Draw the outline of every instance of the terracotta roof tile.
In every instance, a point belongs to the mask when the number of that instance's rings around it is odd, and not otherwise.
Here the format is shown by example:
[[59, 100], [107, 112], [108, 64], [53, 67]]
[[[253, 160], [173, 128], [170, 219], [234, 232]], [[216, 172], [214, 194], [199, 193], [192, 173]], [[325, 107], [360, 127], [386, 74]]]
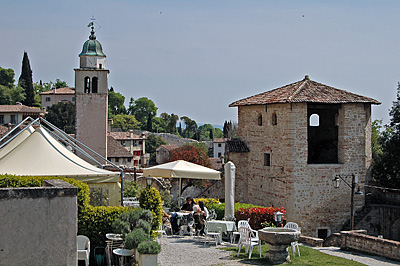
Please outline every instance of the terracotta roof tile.
[[17, 104], [15, 105], [0, 105], [0, 112], [3, 113], [8, 113], [12, 112], [17, 113], [44, 113], [38, 108], [30, 107], [23, 105]]
[[230, 152], [248, 152], [250, 151], [245, 142], [240, 139], [234, 139], [227, 141], [227, 151]]
[[335, 104], [344, 103], [361, 103], [380, 104], [380, 102], [374, 99], [352, 93], [316, 82], [311, 80], [307, 76], [302, 80], [291, 84], [272, 90], [249, 97], [236, 101], [230, 104], [229, 107], [248, 105], [259, 105], [279, 103], [294, 103], [298, 102]]
[[39, 95], [55, 94], [75, 94], [75, 88], [69, 88], [65, 87], [67, 88], [61, 88], [55, 89], [55, 93], [54, 94], [54, 89], [49, 90], [49, 91], [39, 93], [41, 94]]
[[213, 142], [216, 143], [223, 143], [227, 141], [228, 140], [230, 139], [226, 138], [214, 138]]
[[140, 139], [145, 139], [147, 138], [128, 132], [109, 132], [108, 135], [113, 137], [114, 138], [118, 140], [123, 140]]
[[108, 136], [107, 139], [107, 157], [118, 158], [133, 158], [133, 156], [124, 146], [120, 144], [117, 140], [110, 136]]

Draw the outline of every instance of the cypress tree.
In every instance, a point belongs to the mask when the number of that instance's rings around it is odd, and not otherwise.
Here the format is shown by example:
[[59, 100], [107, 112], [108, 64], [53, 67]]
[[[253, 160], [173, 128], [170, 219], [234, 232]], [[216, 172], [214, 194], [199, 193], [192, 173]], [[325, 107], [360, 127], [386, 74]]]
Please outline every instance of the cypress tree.
[[19, 86], [21, 86], [24, 90], [25, 95], [25, 99], [22, 104], [29, 106], [33, 106], [35, 102], [34, 97], [35, 96], [34, 92], [32, 76], [32, 72], [29, 61], [28, 56], [26, 52], [24, 52], [24, 56], [23, 57], [21, 74], [19, 78]]

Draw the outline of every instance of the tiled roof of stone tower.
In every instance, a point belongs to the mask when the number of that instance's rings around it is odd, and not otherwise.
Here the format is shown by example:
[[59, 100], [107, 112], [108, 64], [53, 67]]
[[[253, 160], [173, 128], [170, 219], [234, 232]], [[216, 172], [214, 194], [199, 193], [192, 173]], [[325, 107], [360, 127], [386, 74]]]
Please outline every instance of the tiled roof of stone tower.
[[360, 103], [381, 104], [380, 102], [374, 99], [352, 93], [316, 82], [309, 79], [307, 74], [304, 79], [300, 81], [266, 92], [262, 93], [236, 101], [230, 104], [229, 107], [252, 105], [259, 105], [279, 103], [299, 103], [299, 102], [332, 104], [347, 103]]

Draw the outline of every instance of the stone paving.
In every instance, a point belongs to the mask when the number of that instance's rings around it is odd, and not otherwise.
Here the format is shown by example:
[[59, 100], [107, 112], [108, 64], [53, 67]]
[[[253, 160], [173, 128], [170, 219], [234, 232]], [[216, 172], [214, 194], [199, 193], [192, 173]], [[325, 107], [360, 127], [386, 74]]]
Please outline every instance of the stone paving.
[[[164, 236], [161, 240], [162, 250], [158, 257], [158, 263], [162, 266], [217, 266], [230, 265], [234, 266], [255, 265], [262, 265], [260, 262], [248, 261], [232, 258], [229, 251], [227, 251], [217, 248], [213, 242], [204, 245], [201, 239], [196, 241], [192, 236]], [[327, 254], [344, 258], [362, 263], [366, 265], [375, 266], [389, 266], [400, 265], [400, 262], [391, 261], [377, 256], [373, 256], [346, 251], [342, 251], [337, 247], [321, 247], [316, 249]], [[229, 246], [229, 243], [224, 242], [222, 246]]]

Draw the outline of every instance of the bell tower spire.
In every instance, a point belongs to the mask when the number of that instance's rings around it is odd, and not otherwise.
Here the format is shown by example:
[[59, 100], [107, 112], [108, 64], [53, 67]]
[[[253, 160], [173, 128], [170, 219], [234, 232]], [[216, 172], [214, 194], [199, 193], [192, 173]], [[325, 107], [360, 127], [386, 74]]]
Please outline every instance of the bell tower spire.
[[80, 61], [80, 67], [75, 70], [75, 87], [76, 109], [76, 138], [83, 143], [107, 159], [107, 133], [108, 111], [108, 80], [109, 70], [105, 69], [106, 57], [100, 43], [96, 38], [94, 28], [94, 20], [93, 16], [88, 26], [91, 30], [89, 38], [83, 45], [82, 51], [79, 55]]

